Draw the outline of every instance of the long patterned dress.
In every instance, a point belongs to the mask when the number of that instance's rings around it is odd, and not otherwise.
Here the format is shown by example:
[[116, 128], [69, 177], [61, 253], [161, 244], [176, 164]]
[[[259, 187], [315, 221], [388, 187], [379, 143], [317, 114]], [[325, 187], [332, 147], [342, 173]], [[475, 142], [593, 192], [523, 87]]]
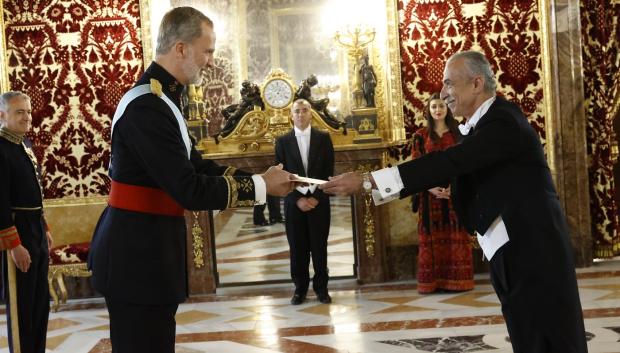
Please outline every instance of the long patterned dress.
[[[472, 251], [470, 237], [458, 221], [450, 200], [439, 199], [427, 191], [414, 195], [414, 210], [418, 205], [419, 219], [418, 225], [419, 243], [419, 250], [417, 276], [419, 293], [431, 293], [437, 290], [462, 291], [470, 290], [474, 288], [473, 274]], [[422, 128], [414, 134], [412, 154], [413, 159], [417, 158], [424, 154], [437, 150], [443, 150], [456, 143], [455, 136], [450, 132], [444, 133], [438, 143], [434, 143], [430, 138], [427, 128]]]

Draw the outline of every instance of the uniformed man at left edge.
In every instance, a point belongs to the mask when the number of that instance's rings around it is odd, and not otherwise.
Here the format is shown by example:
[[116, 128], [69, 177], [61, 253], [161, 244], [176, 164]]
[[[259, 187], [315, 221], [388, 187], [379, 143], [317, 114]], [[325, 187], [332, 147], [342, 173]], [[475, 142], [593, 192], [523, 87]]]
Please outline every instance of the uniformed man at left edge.
[[190, 7], [177, 7], [165, 14], [159, 28], [155, 59], [132, 89], [125, 94], [118, 105], [111, 127], [112, 144], [110, 169], [111, 189], [108, 204], [100, 219], [92, 239], [89, 261], [94, 286], [105, 298], [110, 318], [110, 335], [113, 353], [160, 352], [173, 353], [175, 343], [175, 314], [179, 304], [187, 298], [186, 241], [186, 224], [183, 216], [184, 210], [221, 210], [229, 207], [250, 206], [265, 202], [267, 194], [283, 197], [294, 188], [291, 175], [278, 167], [272, 167], [262, 175], [252, 175], [202, 159], [189, 135], [180, 109], [181, 94], [186, 84], [201, 84], [204, 69], [212, 65], [216, 38], [212, 21], [198, 10]]
[[[45, 353], [46, 337], [49, 309], [48, 266], [52, 238], [43, 215], [41, 182], [39, 167], [30, 142], [24, 135], [31, 129], [32, 120], [30, 99], [25, 93], [13, 91], [0, 94], [0, 249], [5, 250], [2, 261], [3, 273], [3, 295], [6, 303], [7, 323], [9, 334], [9, 348], [12, 353], [18, 344], [22, 353]], [[13, 311], [11, 303], [15, 299], [8, 293], [15, 294], [17, 305], [13, 303]], [[15, 328], [19, 331], [17, 335]]]

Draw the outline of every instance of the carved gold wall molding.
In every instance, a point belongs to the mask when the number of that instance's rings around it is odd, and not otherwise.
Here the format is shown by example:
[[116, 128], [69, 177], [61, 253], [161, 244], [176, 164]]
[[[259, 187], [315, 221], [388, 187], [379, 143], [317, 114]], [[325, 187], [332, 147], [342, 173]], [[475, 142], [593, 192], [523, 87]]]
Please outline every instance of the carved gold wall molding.
[[364, 237], [365, 249], [367, 254], [369, 258], [373, 258], [375, 255], [375, 228], [374, 221], [372, 213], [372, 198], [370, 194], [366, 193], [364, 195], [364, 202], [365, 208], [363, 221], [364, 225]]
[[549, 167], [554, 178], [557, 174], [556, 161], [555, 135], [557, 131], [556, 121], [555, 117], [558, 112], [556, 105], [559, 104], [558, 96], [559, 92], [553, 79], [554, 75], [552, 55], [552, 39], [553, 35], [551, 29], [552, 28], [551, 21], [552, 19], [550, 13], [551, 5], [549, 0], [539, 0], [538, 4], [539, 14], [541, 21], [541, 34], [542, 58], [541, 62], [543, 75], [543, 90], [545, 126], [547, 159]]
[[191, 216], [193, 220], [192, 231], [192, 252], [194, 257], [193, 260], [195, 268], [198, 269], [204, 267], [205, 263], [204, 258], [204, 254], [203, 250], [204, 248], [203, 231], [199, 221], [200, 213], [199, 211], [194, 211]]
[[[364, 213], [363, 218], [364, 232], [363, 230], [364, 248], [369, 258], [374, 258], [375, 254], [376, 235], [376, 231], [373, 213], [374, 205], [371, 194], [365, 192], [363, 195]], [[378, 166], [371, 164], [359, 164], [356, 169], [360, 173], [370, 172], [378, 169]]]
[[392, 135], [390, 140], [402, 143], [406, 143], [406, 138], [404, 122], [402, 85], [401, 76], [401, 64], [399, 34], [399, 20], [397, 0], [386, 0], [387, 22], [387, 36], [388, 46], [387, 50], [389, 67], [387, 74], [387, 108], [391, 113]]
[[150, 0], [139, 0], [140, 8], [141, 32], [143, 55], [144, 68], [148, 67], [153, 59], [153, 54], [151, 30], [150, 29], [151, 25], [150, 10]]
[[8, 77], [8, 73], [6, 69], [6, 44], [4, 18], [4, 7], [3, 0], [0, 0], [0, 8], [2, 11], [0, 14], [0, 28], [2, 28], [0, 35], [0, 92], [4, 92], [8, 91], [10, 87]]
[[386, 74], [377, 50], [372, 50], [372, 64], [376, 73], [377, 81], [375, 96], [375, 100], [377, 111], [378, 128], [381, 133], [384, 134], [384, 139], [389, 141], [393, 132], [388, 129], [388, 126], [391, 125], [388, 120], [389, 114], [386, 114], [387, 110], [385, 102], [385, 80]]

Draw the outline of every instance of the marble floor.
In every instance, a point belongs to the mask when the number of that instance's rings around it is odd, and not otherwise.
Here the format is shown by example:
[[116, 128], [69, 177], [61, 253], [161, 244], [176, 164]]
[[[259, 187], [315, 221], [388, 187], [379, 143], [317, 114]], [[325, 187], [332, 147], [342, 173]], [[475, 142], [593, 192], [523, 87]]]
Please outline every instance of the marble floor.
[[[320, 353], [353, 352], [408, 353], [419, 352], [511, 352], [498, 301], [489, 283], [485, 274], [476, 277], [476, 288], [471, 292], [418, 295], [415, 282], [405, 282], [359, 286], [352, 279], [329, 282], [334, 303], [330, 305], [321, 304], [313, 297], [300, 306], [289, 306], [290, 284], [220, 288], [217, 294], [193, 299], [179, 307], [177, 318], [177, 353], [214, 352], [222, 353], [231, 352], [239, 353], [314, 352]], [[620, 260], [596, 263], [593, 267], [578, 270], [579, 286], [589, 341], [589, 352], [620, 352]], [[110, 352], [108, 317], [102, 299], [70, 301], [61, 311], [50, 315], [47, 352], [86, 353]], [[0, 324], [0, 353], [7, 353], [6, 324], [3, 320]]]
[[[220, 284], [227, 284], [272, 281], [290, 281], [289, 255], [289, 248], [283, 223], [278, 223], [267, 226], [254, 226], [252, 209], [242, 208], [223, 211], [214, 218], [214, 222], [217, 268]], [[331, 201], [331, 218], [330, 231], [328, 239], [328, 266], [331, 277], [354, 277], [354, 258], [351, 205], [349, 197], [333, 197]], [[312, 277], [312, 264], [310, 264], [310, 272]], [[264, 215], [268, 220], [268, 211]]]

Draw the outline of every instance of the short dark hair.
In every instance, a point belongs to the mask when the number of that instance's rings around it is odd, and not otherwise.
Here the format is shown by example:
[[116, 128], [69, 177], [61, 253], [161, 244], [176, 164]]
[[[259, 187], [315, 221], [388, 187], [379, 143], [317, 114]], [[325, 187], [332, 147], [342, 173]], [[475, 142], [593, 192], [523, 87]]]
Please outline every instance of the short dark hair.
[[213, 22], [208, 17], [198, 10], [192, 7], [184, 6], [186, 7], [177, 7], [169, 11], [164, 15], [159, 28], [156, 50], [156, 55], [162, 55], [168, 53], [176, 41], [190, 42], [202, 35], [202, 24], [205, 23], [213, 29]]

